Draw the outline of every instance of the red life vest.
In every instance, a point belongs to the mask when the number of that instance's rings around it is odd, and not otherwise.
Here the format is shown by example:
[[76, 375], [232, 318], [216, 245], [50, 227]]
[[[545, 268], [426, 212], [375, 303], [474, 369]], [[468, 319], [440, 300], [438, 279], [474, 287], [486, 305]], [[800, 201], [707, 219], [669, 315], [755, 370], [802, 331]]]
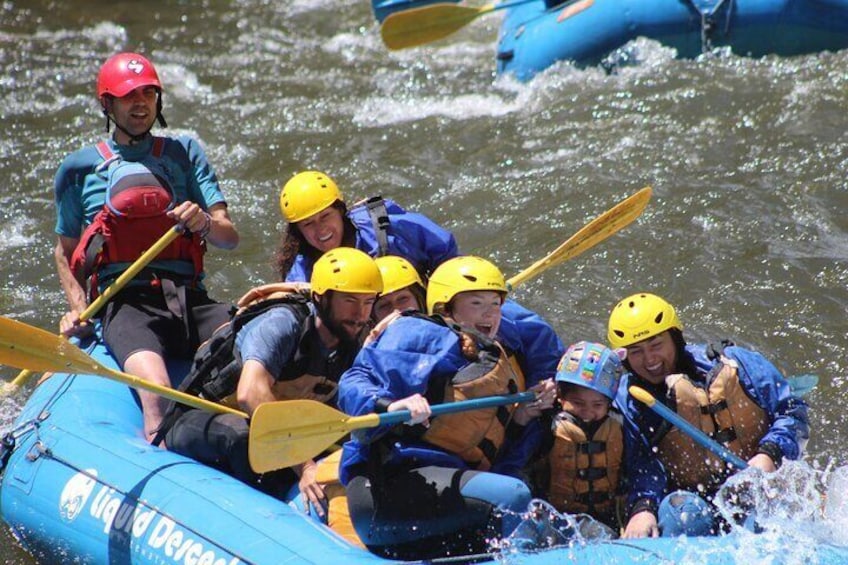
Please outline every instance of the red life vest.
[[[123, 161], [119, 156], [114, 154], [104, 141], [97, 144], [97, 151], [108, 165], [108, 179], [104, 206], [84, 231], [71, 259], [70, 267], [77, 277], [90, 280], [91, 294], [97, 294], [98, 271], [106, 265], [113, 263], [132, 263], [177, 223], [165, 214], [176, 205], [175, 195], [164, 175], [158, 175], [142, 161], [138, 162]], [[193, 265], [193, 276], [191, 284], [195, 284], [203, 268], [203, 255], [205, 251], [205, 243], [198, 234], [187, 234], [176, 239], [156, 257], [160, 260], [183, 260]], [[154, 137], [151, 155], [156, 158], [161, 157], [165, 139]]]

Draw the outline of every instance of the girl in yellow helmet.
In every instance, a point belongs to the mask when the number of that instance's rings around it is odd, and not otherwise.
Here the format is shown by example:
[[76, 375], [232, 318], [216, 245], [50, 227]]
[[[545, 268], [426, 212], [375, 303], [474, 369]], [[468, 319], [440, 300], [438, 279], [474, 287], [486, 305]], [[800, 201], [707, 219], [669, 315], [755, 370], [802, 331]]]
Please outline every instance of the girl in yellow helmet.
[[375, 553], [402, 558], [432, 558], [455, 552], [465, 554], [485, 550], [487, 536], [508, 534], [520, 521], [530, 499], [530, 491], [522, 480], [511, 476], [528, 461], [534, 449], [527, 430], [541, 430], [537, 417], [554, 403], [555, 387], [550, 381], [531, 388], [538, 393], [536, 402], [506, 409], [444, 415], [430, 420], [430, 404], [512, 392], [525, 389], [523, 375], [512, 366], [496, 338], [501, 320], [501, 307], [508, 291], [503, 275], [495, 265], [479, 257], [463, 256], [444, 262], [430, 277], [426, 299], [428, 312], [436, 316], [406, 315], [396, 318], [374, 342], [364, 347], [339, 384], [339, 408], [352, 415], [409, 409], [412, 419], [395, 430], [368, 430], [345, 444], [339, 478], [346, 485], [351, 518], [362, 541]]
[[643, 292], [624, 298], [613, 309], [608, 320], [608, 341], [613, 348], [627, 348], [624, 374], [616, 401], [624, 416], [624, 435], [629, 471], [628, 517], [623, 537], [698, 535], [720, 528], [719, 522], [699, 495], [710, 500], [731, 471], [724, 463], [626, 392], [632, 384], [643, 388], [691, 423], [754, 467], [766, 472], [774, 471], [784, 459], [799, 460], [809, 437], [809, 422], [806, 403], [793, 393], [788, 382], [776, 367], [760, 354], [726, 342], [719, 346], [691, 345], [684, 338], [682, 325], [672, 305], [659, 296]]

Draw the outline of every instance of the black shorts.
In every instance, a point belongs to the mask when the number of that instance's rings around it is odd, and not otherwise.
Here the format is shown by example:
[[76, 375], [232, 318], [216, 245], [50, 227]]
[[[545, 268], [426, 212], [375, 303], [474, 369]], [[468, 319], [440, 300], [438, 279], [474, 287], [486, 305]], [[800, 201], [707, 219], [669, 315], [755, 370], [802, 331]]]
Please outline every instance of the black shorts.
[[350, 516], [358, 535], [370, 550], [382, 556], [400, 559], [431, 559], [450, 555], [484, 553], [488, 546], [485, 540], [494, 536], [496, 519], [493, 506], [488, 502], [463, 495], [462, 488], [472, 478], [482, 472], [433, 466], [427, 466], [377, 477], [354, 476], [346, 486]]
[[200, 343], [209, 338], [216, 328], [230, 319], [231, 306], [214, 301], [208, 297], [206, 291], [164, 284], [165, 288], [133, 287], [125, 289], [107, 304], [102, 320], [104, 340], [122, 368], [128, 356], [140, 351], [152, 351], [166, 358], [191, 360]]
[[280, 500], [284, 500], [291, 487], [299, 481], [298, 477], [291, 468], [278, 470], [261, 475], [256, 474], [250, 466], [248, 453], [249, 433], [248, 421], [241, 417], [231, 414], [214, 414], [205, 410], [187, 409], [174, 423], [164, 436], [169, 451], [181, 454], [218, 469]]

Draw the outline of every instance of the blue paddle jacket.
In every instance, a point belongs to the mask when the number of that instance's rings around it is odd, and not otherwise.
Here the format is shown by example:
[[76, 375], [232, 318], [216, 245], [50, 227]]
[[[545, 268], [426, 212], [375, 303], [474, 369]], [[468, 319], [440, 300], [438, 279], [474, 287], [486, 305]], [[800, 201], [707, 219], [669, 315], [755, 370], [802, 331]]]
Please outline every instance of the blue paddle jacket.
[[[387, 249], [381, 249], [375, 226], [367, 206], [359, 205], [352, 207], [346, 215], [355, 227], [355, 247], [373, 257], [383, 255], [396, 255], [406, 258], [422, 275], [429, 275], [439, 264], [458, 255], [458, 248], [453, 234], [442, 228], [422, 214], [406, 211], [390, 199], [383, 199], [388, 217]], [[314, 261], [303, 254], [298, 254], [285, 281], [297, 282], [310, 280]]]
[[[350, 369], [343, 374], [339, 386], [338, 407], [349, 415], [360, 415], [383, 411], [388, 404], [416, 393], [426, 395], [431, 378], [451, 376], [470, 363], [461, 353], [458, 335], [451, 329], [417, 317], [403, 316], [389, 325], [379, 338], [361, 350]], [[463, 469], [468, 467], [460, 457], [424, 442], [405, 438], [392, 441], [392, 449], [388, 460], [375, 463], [379, 465], [398, 465], [414, 461], [415, 466], [435, 465]], [[531, 427], [534, 423], [541, 437], [541, 428], [535, 420], [520, 430], [514, 422], [490, 471], [513, 475], [525, 465], [538, 446], [538, 441], [532, 441]], [[387, 431], [384, 427], [357, 431], [344, 446], [340, 469], [340, 479], [344, 485], [352, 478], [351, 468], [379, 455], [371, 449], [371, 442], [385, 435]]]
[[[776, 446], [785, 458], [792, 460], [799, 459], [809, 438], [809, 423], [806, 402], [792, 394], [789, 383], [772, 363], [760, 354], [737, 346], [724, 348], [723, 355], [737, 361], [739, 380], [746, 394], [766, 413], [770, 427], [759, 443], [765, 453]], [[648, 508], [656, 514], [660, 500], [667, 492], [667, 473], [647, 442], [653, 431], [659, 429], [664, 420], [649, 408], [629, 395], [627, 391], [630, 385], [637, 385], [652, 393], [659, 402], [667, 403], [665, 384], [654, 386], [629, 372], [622, 379], [616, 401], [624, 417], [624, 436], [628, 486], [628, 506], [632, 513]], [[708, 359], [705, 345], [686, 345], [686, 351], [694, 360], [699, 376], [704, 377], [719, 361]]]
[[528, 388], [546, 379], [555, 377], [559, 361], [565, 351], [563, 343], [549, 323], [536, 313], [507, 298], [502, 307], [502, 318], [497, 334], [497, 339], [508, 352], [516, 356], [522, 369]]

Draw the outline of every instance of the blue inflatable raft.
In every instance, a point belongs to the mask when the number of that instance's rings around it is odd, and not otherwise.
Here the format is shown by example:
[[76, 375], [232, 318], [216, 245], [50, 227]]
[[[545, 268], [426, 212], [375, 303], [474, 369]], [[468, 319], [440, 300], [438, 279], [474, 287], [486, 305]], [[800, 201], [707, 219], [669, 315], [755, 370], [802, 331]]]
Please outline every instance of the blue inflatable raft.
[[[510, 73], [524, 81], [559, 61], [570, 61], [580, 66], [589, 66], [607, 62], [611, 53], [638, 37], [653, 39], [677, 50], [678, 57], [692, 58], [716, 48], [730, 47], [734, 54], [756, 57], [772, 54], [787, 56], [826, 51], [835, 51], [848, 47], [848, 0], [567, 0], [513, 0], [500, 4], [505, 11], [497, 47], [497, 69], [499, 73]], [[375, 18], [382, 22], [391, 13], [434, 4], [439, 0], [371, 0]]]
[[[187, 565], [366, 564], [386, 561], [350, 544], [324, 526], [292, 508], [217, 471], [180, 456], [146, 444], [142, 436], [140, 409], [130, 388], [106, 378], [91, 375], [55, 374], [36, 388], [4, 441], [2, 462], [4, 466], [0, 488], [0, 515], [19, 541], [41, 563]], [[710, 564], [737, 563], [742, 545], [750, 557], [753, 533], [744, 540], [735, 534], [716, 538], [652, 539], [582, 544], [502, 557], [499, 562], [525, 564], [680, 563], [695, 555], [708, 555]], [[822, 545], [807, 548], [809, 559], [821, 565], [848, 563], [848, 549]], [[785, 548], [764, 537], [760, 555], [773, 564], [784, 563]], [[101, 344], [92, 342], [85, 350], [104, 366], [116, 366]]]

